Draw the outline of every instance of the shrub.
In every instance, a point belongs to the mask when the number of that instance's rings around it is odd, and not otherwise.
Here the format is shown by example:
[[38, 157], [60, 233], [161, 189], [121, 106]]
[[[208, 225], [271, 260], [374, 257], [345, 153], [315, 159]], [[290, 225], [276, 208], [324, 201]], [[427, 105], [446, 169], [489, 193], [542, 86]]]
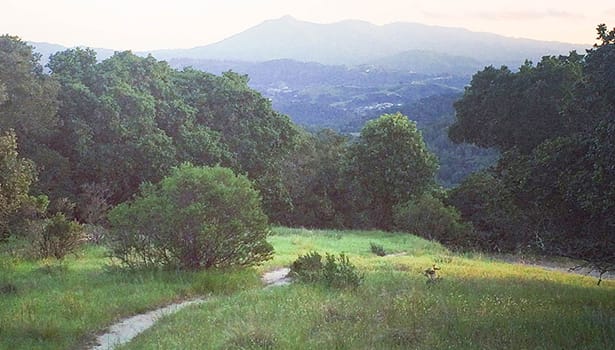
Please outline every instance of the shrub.
[[69, 220], [61, 213], [57, 213], [49, 219], [48, 219], [40, 238], [39, 245], [39, 257], [43, 258], [50, 257], [54, 257], [57, 259], [61, 259], [70, 253], [74, 252], [85, 241], [85, 237], [82, 226], [75, 221]]
[[142, 186], [140, 193], [133, 201], [121, 204], [112, 209], [109, 214], [111, 229], [109, 233], [112, 254], [125, 264], [132, 267], [153, 266], [169, 266], [192, 269], [233, 266], [247, 266], [257, 264], [270, 258], [274, 248], [265, 240], [269, 232], [267, 218], [262, 210], [259, 195], [245, 175], [236, 175], [229, 169], [218, 167], [196, 167], [186, 164], [172, 170], [172, 174], [156, 185], [148, 184]]
[[386, 254], [386, 252], [383, 246], [381, 245], [376, 244], [372, 242], [370, 242], [370, 246], [371, 252], [378, 256], [385, 256]]
[[324, 263], [321, 255], [315, 251], [299, 257], [295, 260], [291, 266], [290, 276], [301, 282], [312, 283], [321, 283], [328, 287], [339, 288], [345, 288], [349, 287], [354, 288], [358, 287], [363, 281], [363, 276], [359, 273], [354, 265], [350, 262], [348, 257], [343, 253], [336, 256], [332, 254], [326, 253]]
[[447, 203], [455, 207], [460, 213], [464, 220], [471, 222], [476, 232], [476, 238], [473, 246], [482, 250], [504, 252], [513, 252], [522, 247], [527, 246], [531, 239], [527, 227], [527, 221], [523, 216], [520, 209], [514, 203], [512, 193], [501, 180], [486, 172], [479, 172], [469, 176], [456, 188], [451, 191]]
[[454, 207], [445, 206], [440, 200], [435, 198], [429, 194], [424, 194], [415, 199], [397, 206], [394, 209], [394, 223], [396, 228], [403, 231], [412, 233], [431, 240], [436, 240], [444, 244], [452, 246], [465, 246], [472, 245], [473, 235], [473, 230], [470, 224], [462, 222], [459, 214]]
[[337, 256], [330, 254], [326, 254], [324, 268], [324, 281], [327, 286], [339, 288], [350, 287], [356, 288], [363, 282], [363, 276], [359, 274], [355, 266], [350, 262], [348, 257], [342, 253]]
[[0, 282], [0, 295], [9, 295], [16, 294], [17, 292], [17, 288], [14, 284], [5, 282]]
[[289, 275], [301, 282], [306, 282], [311, 283], [320, 281], [322, 277], [323, 266], [322, 257], [319, 253], [313, 251], [301, 256], [300, 256], [292, 263], [291, 268]]

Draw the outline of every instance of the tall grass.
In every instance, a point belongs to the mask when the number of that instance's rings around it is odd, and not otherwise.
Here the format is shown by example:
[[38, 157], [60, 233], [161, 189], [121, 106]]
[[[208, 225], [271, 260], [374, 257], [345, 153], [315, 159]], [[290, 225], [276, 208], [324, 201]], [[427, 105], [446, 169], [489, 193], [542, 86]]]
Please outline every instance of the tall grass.
[[[119, 269], [108, 260], [104, 248], [87, 247], [77, 256], [70, 256], [63, 261], [21, 261], [0, 255], [0, 349], [64, 349], [83, 348], [94, 336], [119, 319], [177, 300], [210, 295], [209, 301], [167, 317], [127, 345], [125, 349], [580, 349], [608, 349], [615, 344], [615, 281], [608, 280], [597, 286], [594, 278], [505, 263], [471, 254], [459, 255], [450, 252], [441, 246], [407, 234], [354, 231], [325, 231], [278, 228], [270, 239], [276, 250], [275, 258], [255, 270], [205, 272], [153, 271], [130, 271]], [[357, 289], [335, 290], [316, 285], [300, 284], [264, 289], [260, 288], [259, 273], [289, 264], [298, 257], [313, 250], [323, 253], [346, 254], [365, 276], [365, 282]], [[442, 279], [430, 284], [421, 272], [437, 263]], [[371, 252], [371, 243], [382, 246], [390, 255], [379, 257]]]
[[82, 346], [94, 338], [94, 334], [101, 331], [120, 318], [146, 311], [177, 300], [211, 294], [227, 294], [240, 289], [259, 286], [258, 274], [252, 270], [224, 273], [220, 272], [128, 271], [111, 265], [104, 249], [99, 247], [88, 247], [77, 256], [70, 256], [61, 262], [50, 260], [34, 262], [21, 261], [5, 256], [0, 256], [0, 349], [68, 349]]
[[[452, 254], [442, 247], [411, 236], [374, 232], [345, 232], [278, 229], [271, 239], [278, 255], [266, 268], [287, 264], [297, 256], [311, 250], [347, 254], [366, 275], [365, 283], [357, 290], [333, 290], [317, 286], [298, 284], [266, 290], [251, 290], [215, 300], [170, 317], [121, 349], [455, 349], [612, 349], [615, 343], [615, 282], [610, 280], [598, 287], [594, 278]], [[442, 278], [436, 283], [427, 283], [421, 271], [435, 263], [439, 265]], [[378, 257], [370, 253], [370, 241], [382, 245], [389, 252], [406, 254]]]

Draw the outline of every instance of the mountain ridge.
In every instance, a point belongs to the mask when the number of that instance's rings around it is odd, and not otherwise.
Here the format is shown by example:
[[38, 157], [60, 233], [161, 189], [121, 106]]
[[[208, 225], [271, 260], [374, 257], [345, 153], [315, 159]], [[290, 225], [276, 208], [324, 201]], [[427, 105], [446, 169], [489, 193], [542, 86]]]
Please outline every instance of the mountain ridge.
[[[143, 56], [150, 54], [161, 60], [185, 59], [260, 62], [284, 59], [332, 65], [344, 65], [349, 67], [378, 65], [398, 70], [432, 74], [445, 73], [471, 73], [487, 65], [517, 67], [527, 59], [538, 61], [544, 54], [557, 55], [590, 47], [588, 45], [505, 37], [497, 34], [471, 31], [462, 28], [428, 25], [417, 23], [401, 22], [379, 25], [359, 20], [347, 20], [325, 24], [300, 21], [288, 15], [277, 19], [271, 19], [215, 43], [188, 49], [170, 49], [147, 51], [136, 51], [135, 54]], [[66, 48], [61, 45], [31, 42], [43, 56], [43, 65], [51, 54]], [[115, 49], [94, 49], [101, 60], [112, 55]]]

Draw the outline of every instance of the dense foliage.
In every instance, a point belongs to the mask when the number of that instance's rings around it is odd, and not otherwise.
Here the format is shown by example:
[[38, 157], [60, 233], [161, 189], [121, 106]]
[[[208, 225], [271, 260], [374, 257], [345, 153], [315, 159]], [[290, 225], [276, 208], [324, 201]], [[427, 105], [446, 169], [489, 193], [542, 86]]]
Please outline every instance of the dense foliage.
[[86, 238], [83, 232], [83, 227], [76, 222], [69, 220], [61, 213], [57, 213], [49, 218], [40, 236], [38, 243], [38, 256], [44, 258], [49, 257], [53, 257], [57, 259], [63, 259], [68, 253], [73, 253], [85, 242]]
[[[400, 114], [386, 115], [369, 123], [357, 139], [348, 138], [329, 130], [310, 133], [298, 129], [288, 118], [273, 111], [269, 101], [248, 87], [248, 77], [229, 72], [217, 76], [189, 68], [179, 71], [152, 57], [139, 57], [129, 52], [118, 52], [99, 63], [93, 50], [77, 48], [56, 53], [49, 58], [49, 74], [44, 73], [32, 48], [17, 38], [4, 36], [1, 41], [4, 49], [3, 67], [22, 64], [18, 70], [2, 70], [2, 96], [3, 107], [2, 127], [13, 127], [18, 137], [21, 155], [34, 161], [40, 180], [33, 184], [33, 195], [46, 195], [52, 203], [63, 201], [76, 204], [64, 217], [93, 225], [106, 225], [106, 212], [113, 206], [130, 199], [142, 183], [159, 181], [170, 174], [172, 168], [184, 162], [205, 166], [220, 165], [246, 175], [260, 193], [266, 214], [276, 223], [317, 227], [392, 227], [392, 207], [433, 186], [437, 160], [427, 150], [416, 125]], [[54, 211], [39, 215], [53, 217]], [[32, 109], [19, 110], [19, 104]]]
[[222, 164], [250, 177], [262, 194], [268, 211], [283, 210], [289, 206], [288, 194], [281, 179], [281, 164], [293, 149], [298, 131], [288, 118], [273, 111], [269, 101], [247, 87], [247, 78], [230, 72], [217, 76], [190, 69], [178, 71], [151, 57], [138, 57], [129, 52], [120, 52], [101, 62], [96, 61], [95, 52], [89, 49], [72, 49], [52, 55], [47, 66], [52, 74], [45, 74], [30, 46], [14, 37], [4, 36], [0, 38], [0, 79], [1, 93], [0, 126], [3, 130], [14, 129], [20, 143], [19, 148], [23, 156], [33, 160], [39, 171], [40, 180], [35, 186], [35, 192], [48, 194], [52, 198], [67, 197], [78, 203], [77, 214], [88, 212], [87, 205], [94, 200], [89, 194], [95, 187], [99, 199], [114, 205], [129, 198], [144, 181], [158, 181], [168, 174], [172, 167], [186, 161], [206, 165]]
[[157, 184], [144, 185], [136, 198], [113, 208], [109, 214], [111, 226], [111, 245], [113, 255], [129, 266], [173, 266], [190, 269], [235, 266], [247, 266], [257, 264], [270, 258], [272, 253], [272, 246], [265, 240], [269, 232], [267, 219], [262, 210], [259, 196], [245, 176], [235, 174], [229, 169], [219, 167], [205, 168], [183, 164]]
[[438, 165], [435, 156], [427, 150], [421, 135], [414, 122], [409, 121], [407, 117], [398, 113], [391, 115], [384, 115], [377, 119], [367, 123], [362, 130], [360, 139], [353, 146], [351, 152], [353, 159], [353, 169], [366, 197], [365, 201], [369, 208], [370, 221], [378, 228], [392, 228], [393, 207], [397, 204], [405, 202], [413, 197], [422, 193], [434, 184], [435, 173]]
[[17, 151], [17, 140], [14, 132], [10, 131], [0, 136], [0, 236], [0, 240], [7, 237], [9, 233], [9, 225], [12, 218], [17, 213], [23, 202], [27, 200], [30, 186], [34, 179], [33, 164], [29, 161], [19, 157]]
[[472, 220], [476, 227], [491, 236], [492, 245], [508, 251], [528, 244], [545, 252], [583, 259], [603, 273], [615, 269], [615, 191], [615, 163], [612, 158], [615, 151], [615, 78], [613, 71], [615, 43], [605, 26], [598, 26], [600, 44], [583, 56], [572, 52], [569, 56], [545, 57], [535, 66], [528, 62], [514, 74], [506, 68], [497, 69], [490, 67], [476, 74], [461, 100], [456, 105], [458, 120], [449, 132], [454, 141], [468, 141], [484, 146], [494, 146], [505, 152], [498, 164], [485, 176], [468, 178], [454, 193], [451, 199], [466, 219]]
[[468, 245], [468, 241], [472, 241], [473, 227], [467, 223], [462, 222], [460, 215], [456, 208], [444, 205], [440, 199], [429, 193], [424, 193], [411, 200], [394, 206], [393, 221], [396, 229], [406, 232], [412, 233], [430, 240], [435, 240], [452, 247], [464, 247]]

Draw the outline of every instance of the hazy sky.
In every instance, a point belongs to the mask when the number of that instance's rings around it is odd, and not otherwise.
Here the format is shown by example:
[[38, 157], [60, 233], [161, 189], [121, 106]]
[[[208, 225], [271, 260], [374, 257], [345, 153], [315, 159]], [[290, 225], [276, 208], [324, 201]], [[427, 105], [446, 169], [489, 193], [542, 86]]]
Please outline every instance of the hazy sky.
[[471, 30], [492, 32], [509, 36], [580, 43], [594, 43], [596, 24], [606, 23], [610, 29], [615, 26], [615, 1], [526, 0], [337, 0], [90, 0], [2, 0], [0, 7], [0, 34], [16, 35], [27, 41], [43, 41], [70, 46], [79, 45], [117, 49], [146, 50], [164, 48], [188, 48], [218, 41], [269, 19], [290, 15], [300, 20], [327, 23], [348, 19], [358, 19], [380, 24], [402, 21], [467, 28]]

